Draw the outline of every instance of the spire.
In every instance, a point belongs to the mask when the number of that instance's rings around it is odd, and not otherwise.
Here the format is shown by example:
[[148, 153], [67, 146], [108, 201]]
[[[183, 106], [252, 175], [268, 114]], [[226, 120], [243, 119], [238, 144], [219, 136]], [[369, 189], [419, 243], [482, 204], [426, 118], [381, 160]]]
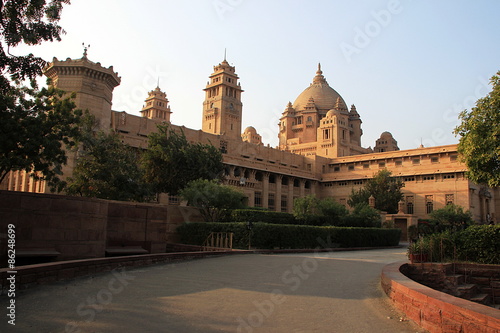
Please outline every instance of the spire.
[[84, 46], [83, 58], [86, 59], [87, 57], [87, 51], [90, 46], [90, 44], [86, 46], [85, 47], [85, 43], [82, 43], [83, 48]]
[[224, 50], [224, 61], [226, 61], [226, 47]]
[[337, 97], [335, 107], [335, 109], [340, 109], [343, 107], [342, 103], [343, 104], [340, 98], [341, 97]]
[[318, 63], [318, 70], [316, 71], [316, 75], [313, 79], [313, 84], [327, 84], [327, 82], [325, 78], [322, 74], [323, 73], [321, 69], [321, 65], [322, 64]]

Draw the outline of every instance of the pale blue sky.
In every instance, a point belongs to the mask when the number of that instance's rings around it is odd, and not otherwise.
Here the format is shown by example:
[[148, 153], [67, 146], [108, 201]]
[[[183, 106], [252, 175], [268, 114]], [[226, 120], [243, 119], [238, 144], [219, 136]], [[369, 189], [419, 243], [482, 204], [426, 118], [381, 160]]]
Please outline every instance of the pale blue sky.
[[[372, 146], [383, 131], [391, 131], [402, 149], [416, 148], [422, 140], [425, 146], [456, 143], [457, 139], [451, 132], [456, 125], [458, 112], [474, 105], [475, 101], [489, 92], [488, 80], [500, 69], [500, 0], [460, 0], [375, 0], [369, 1], [323, 0], [145, 0], [141, 1], [109, 0], [72, 0], [72, 4], [63, 9], [61, 24], [67, 32], [60, 43], [48, 43], [27, 49], [49, 61], [55, 56], [61, 59], [82, 57], [82, 42], [90, 44], [89, 59], [107, 67], [112, 65], [122, 78], [122, 84], [115, 89], [113, 109], [138, 115], [149, 90], [155, 89], [158, 78], [171, 103], [173, 123], [196, 129], [201, 129], [203, 90], [214, 65], [222, 61], [227, 47], [227, 60], [235, 66], [243, 89], [243, 128], [252, 124], [262, 136], [266, 144], [277, 145], [278, 120], [288, 101], [293, 101], [311, 83], [319, 61], [330, 85], [341, 94], [348, 104], [355, 104], [363, 122], [363, 147]], [[23, 53], [26, 47], [15, 51]]]

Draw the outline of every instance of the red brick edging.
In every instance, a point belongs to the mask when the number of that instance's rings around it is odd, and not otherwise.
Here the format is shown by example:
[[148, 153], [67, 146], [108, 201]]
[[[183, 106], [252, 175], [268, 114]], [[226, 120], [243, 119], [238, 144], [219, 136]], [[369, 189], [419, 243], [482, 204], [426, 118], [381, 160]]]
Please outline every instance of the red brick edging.
[[408, 263], [402, 262], [397, 262], [385, 266], [382, 271], [381, 280], [382, 287], [388, 296], [394, 303], [397, 308], [406, 314], [407, 318], [410, 319], [420, 326], [432, 333], [437, 332], [475, 333], [482, 332], [489, 333], [500, 332], [500, 311], [496, 309], [459, 298], [430, 288], [420, 284], [408, 278], [400, 272], [400, 268]]

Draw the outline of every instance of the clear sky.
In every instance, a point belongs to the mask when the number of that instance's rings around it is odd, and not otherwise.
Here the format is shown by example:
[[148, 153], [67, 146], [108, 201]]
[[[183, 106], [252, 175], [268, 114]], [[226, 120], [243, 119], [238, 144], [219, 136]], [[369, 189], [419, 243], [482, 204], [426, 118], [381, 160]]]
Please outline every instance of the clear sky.
[[173, 112], [172, 123], [196, 129], [201, 129], [203, 90], [214, 66], [223, 60], [225, 47], [228, 61], [235, 66], [243, 90], [243, 128], [252, 124], [262, 136], [265, 144], [277, 146], [278, 120], [288, 101], [293, 101], [312, 81], [319, 61], [327, 81], [344, 99], [348, 105], [355, 104], [363, 122], [362, 146], [372, 146], [383, 131], [390, 131], [403, 149], [416, 148], [422, 141], [425, 147], [459, 142], [452, 132], [457, 123], [458, 112], [472, 107], [477, 99], [490, 92], [489, 80], [500, 68], [500, 0], [359, 0], [355, 1], [333, 0], [72, 0], [72, 4], [64, 8], [60, 24], [66, 31], [62, 41], [11, 51], [22, 53], [29, 51], [48, 60], [53, 59], [80, 58], [83, 52], [82, 43], [89, 44], [88, 58], [107, 67], [112, 65], [122, 78], [121, 84], [114, 92], [113, 109], [138, 115], [148, 91], [155, 88], [159, 79], [161, 89], [166, 92]]

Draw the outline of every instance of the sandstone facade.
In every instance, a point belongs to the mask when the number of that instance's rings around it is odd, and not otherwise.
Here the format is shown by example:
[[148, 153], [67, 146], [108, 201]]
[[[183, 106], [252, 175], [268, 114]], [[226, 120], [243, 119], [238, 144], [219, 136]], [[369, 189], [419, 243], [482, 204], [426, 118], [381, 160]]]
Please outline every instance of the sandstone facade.
[[[410, 217], [411, 224], [419, 218], [427, 219], [430, 212], [451, 203], [457, 204], [471, 211], [475, 220], [484, 223], [496, 220], [496, 212], [500, 210], [500, 193], [498, 189], [492, 189], [472, 183], [465, 177], [466, 167], [459, 159], [456, 145], [400, 150], [396, 141], [389, 132], [383, 132], [373, 149], [361, 147], [361, 117], [354, 105], [349, 108], [341, 96], [329, 86], [319, 65], [311, 84], [297, 98], [294, 103], [288, 103], [279, 122], [279, 147], [273, 148], [263, 145], [261, 138], [253, 126], [241, 131], [242, 106], [241, 97], [243, 91], [234, 67], [224, 59], [209, 76], [209, 81], [204, 90], [206, 94], [202, 109], [203, 124], [201, 130], [190, 129], [183, 126], [173, 126], [182, 130], [190, 141], [210, 143], [220, 148], [223, 153], [227, 182], [231, 185], [241, 188], [247, 196], [249, 206], [265, 207], [275, 211], [292, 212], [293, 199], [311, 194], [321, 197], [331, 197], [345, 205], [352, 190], [360, 187], [379, 170], [386, 168], [405, 181], [403, 213]], [[99, 119], [102, 129], [119, 132], [124, 141], [133, 147], [147, 148], [147, 135], [156, 130], [157, 123], [171, 121], [171, 112], [166, 95], [158, 86], [147, 95], [140, 117], [126, 112], [111, 111], [112, 90], [120, 83], [120, 79], [111, 67], [107, 68], [91, 61], [84, 55], [81, 59], [60, 61], [55, 58], [44, 71], [57, 87], [77, 95], [76, 103], [80, 109], [87, 109]], [[32, 192], [47, 192], [44, 182], [35, 182], [22, 172], [12, 172], [2, 189]], [[77, 156], [71, 155], [64, 175], [70, 175]], [[176, 203], [176, 198], [169, 197], [170, 203]]]

